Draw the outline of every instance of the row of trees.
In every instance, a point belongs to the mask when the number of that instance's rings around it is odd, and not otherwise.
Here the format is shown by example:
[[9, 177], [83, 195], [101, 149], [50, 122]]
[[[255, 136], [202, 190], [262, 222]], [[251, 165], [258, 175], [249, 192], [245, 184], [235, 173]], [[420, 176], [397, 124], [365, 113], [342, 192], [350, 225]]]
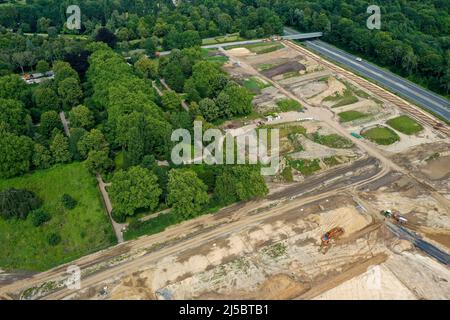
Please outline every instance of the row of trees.
[[[201, 168], [209, 172], [206, 175], [212, 175], [212, 181], [205, 178], [205, 171], [202, 180], [193, 168], [171, 169], [168, 173], [165, 185], [167, 192], [166, 202], [172, 209], [173, 214], [179, 215], [183, 219], [192, 218], [202, 213], [212, 201], [224, 205], [239, 201], [243, 201], [265, 196], [268, 192], [264, 179], [260, 174], [258, 166], [242, 165], [235, 166], [223, 166], [218, 168], [206, 167]], [[120, 219], [128, 216], [132, 216], [140, 209], [155, 210], [158, 206], [163, 191], [158, 185], [158, 176], [150, 170], [142, 166], [136, 166], [115, 173], [109, 191], [115, 211], [114, 215]], [[214, 191], [212, 197], [208, 192], [210, 185]]]

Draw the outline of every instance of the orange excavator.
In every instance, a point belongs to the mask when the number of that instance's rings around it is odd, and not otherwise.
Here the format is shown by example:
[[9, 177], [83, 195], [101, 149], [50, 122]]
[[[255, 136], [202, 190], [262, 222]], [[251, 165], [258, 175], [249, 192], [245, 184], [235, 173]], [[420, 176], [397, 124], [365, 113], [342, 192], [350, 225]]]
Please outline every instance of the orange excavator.
[[322, 241], [320, 249], [324, 254], [328, 251], [329, 247], [328, 246], [332, 240], [337, 238], [343, 234], [344, 234], [344, 229], [340, 227], [335, 227], [324, 234], [322, 235], [321, 240]]

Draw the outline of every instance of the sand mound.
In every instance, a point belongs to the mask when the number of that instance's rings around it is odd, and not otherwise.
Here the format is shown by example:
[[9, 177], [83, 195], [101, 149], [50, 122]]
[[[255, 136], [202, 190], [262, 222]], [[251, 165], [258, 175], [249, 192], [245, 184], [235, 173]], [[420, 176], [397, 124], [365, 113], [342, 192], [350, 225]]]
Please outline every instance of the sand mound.
[[362, 229], [371, 223], [371, 218], [363, 215], [359, 213], [356, 208], [352, 206], [348, 206], [325, 212], [320, 213], [320, 224], [323, 229], [327, 231], [335, 227], [339, 227], [343, 228], [345, 232], [342, 238], [348, 237], [350, 235]]

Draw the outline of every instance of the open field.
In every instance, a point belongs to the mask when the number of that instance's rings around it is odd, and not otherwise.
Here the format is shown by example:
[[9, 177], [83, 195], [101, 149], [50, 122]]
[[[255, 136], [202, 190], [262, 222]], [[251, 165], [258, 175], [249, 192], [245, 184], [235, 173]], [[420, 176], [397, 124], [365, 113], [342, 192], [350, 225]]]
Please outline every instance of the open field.
[[400, 137], [392, 130], [386, 127], [378, 126], [365, 131], [361, 133], [364, 137], [380, 145], [389, 145], [394, 143], [400, 140]]
[[391, 119], [386, 122], [388, 125], [396, 130], [408, 135], [412, 135], [417, 133], [423, 130], [423, 127], [418, 123], [416, 121], [405, 115], [404, 115], [393, 119]]
[[366, 117], [368, 115], [359, 111], [356, 111], [352, 110], [350, 111], [345, 111], [338, 114], [339, 117], [341, 122], [347, 122], [362, 118]]
[[[51, 215], [51, 220], [39, 227], [33, 226], [30, 217], [25, 220], [0, 220], [0, 269], [33, 270], [44, 270], [114, 244], [115, 238], [94, 179], [80, 162], [67, 165], [60, 165], [47, 170], [38, 171], [32, 174], [7, 180], [0, 180], [0, 189], [13, 187], [18, 188], [25, 188], [34, 192], [40, 197], [43, 202], [42, 208]], [[66, 210], [61, 202], [61, 196], [66, 193], [78, 201], [78, 205], [72, 210]], [[61, 243], [55, 246], [48, 245], [47, 237], [54, 232], [58, 233], [62, 239]]]

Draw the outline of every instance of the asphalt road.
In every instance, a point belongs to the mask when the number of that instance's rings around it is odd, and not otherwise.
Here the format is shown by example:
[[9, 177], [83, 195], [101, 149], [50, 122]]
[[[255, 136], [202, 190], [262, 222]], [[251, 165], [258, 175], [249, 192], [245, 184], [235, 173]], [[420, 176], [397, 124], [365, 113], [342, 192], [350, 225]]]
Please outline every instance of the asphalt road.
[[450, 122], [450, 101], [443, 97], [419, 86], [403, 78], [381, 68], [371, 63], [364, 61], [357, 61], [355, 56], [338, 49], [320, 40], [304, 41], [307, 48], [311, 49], [319, 53], [333, 61], [337, 62], [362, 75], [382, 85], [391, 91], [438, 115]]
[[450, 255], [437, 248], [437, 247], [423, 240], [416, 234], [412, 232], [404, 227], [396, 225], [392, 223], [388, 222], [387, 225], [392, 232], [399, 237], [407, 240], [413, 243], [416, 247], [420, 249], [432, 257], [433, 257], [442, 263], [446, 265], [450, 265]]

